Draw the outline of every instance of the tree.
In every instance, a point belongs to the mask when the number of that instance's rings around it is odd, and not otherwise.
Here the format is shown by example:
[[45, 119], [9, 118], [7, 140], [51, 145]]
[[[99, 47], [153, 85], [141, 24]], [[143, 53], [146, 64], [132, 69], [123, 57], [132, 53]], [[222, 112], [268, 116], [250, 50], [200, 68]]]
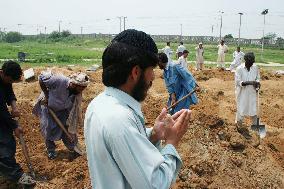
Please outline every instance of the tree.
[[67, 30], [63, 30], [61, 33], [61, 35], [63, 38], [67, 37], [71, 35], [71, 32]]
[[275, 33], [269, 33], [265, 35], [264, 38], [265, 39], [274, 40], [277, 36], [277, 34]]
[[53, 31], [49, 36], [50, 39], [56, 40], [60, 39], [61, 36], [59, 32], [57, 31]]
[[4, 37], [4, 41], [9, 42], [7, 43], [12, 43], [21, 41], [23, 38], [22, 34], [18, 32], [8, 32]]
[[284, 39], [282, 37], [278, 37], [276, 40], [276, 45], [279, 47], [283, 48], [284, 46]]
[[224, 39], [233, 39], [233, 38], [232, 34], [228, 34], [224, 36]]
[[278, 36], [277, 35], [276, 33], [269, 33], [265, 35], [264, 38], [262, 36], [261, 40], [265, 39], [264, 40], [264, 44], [272, 44], [275, 42], [272, 42], [276, 40], [274, 39]]

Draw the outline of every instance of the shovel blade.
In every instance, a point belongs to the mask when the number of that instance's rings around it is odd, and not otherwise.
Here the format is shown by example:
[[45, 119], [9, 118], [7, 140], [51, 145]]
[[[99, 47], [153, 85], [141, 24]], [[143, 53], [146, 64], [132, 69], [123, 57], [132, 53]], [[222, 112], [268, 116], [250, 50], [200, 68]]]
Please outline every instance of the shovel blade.
[[260, 138], [264, 138], [266, 135], [266, 130], [265, 125], [259, 125], [258, 130]]
[[79, 143], [74, 147], [74, 151], [75, 151], [81, 155], [84, 155], [85, 153], [85, 152], [81, 146], [80, 147]]
[[251, 130], [256, 131], [258, 131], [258, 126], [256, 125], [251, 125]]
[[266, 135], [266, 130], [265, 125], [251, 125], [251, 129], [258, 132], [258, 133], [260, 137], [260, 138], [264, 138]]

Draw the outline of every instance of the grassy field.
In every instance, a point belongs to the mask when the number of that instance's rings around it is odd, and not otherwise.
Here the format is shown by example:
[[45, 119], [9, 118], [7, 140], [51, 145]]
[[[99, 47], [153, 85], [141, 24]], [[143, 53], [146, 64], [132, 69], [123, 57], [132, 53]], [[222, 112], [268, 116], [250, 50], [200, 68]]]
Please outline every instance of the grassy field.
[[[261, 62], [265, 63], [272, 62], [284, 64], [284, 50], [274, 49], [264, 49], [263, 60], [262, 62], [261, 59], [261, 47], [258, 48], [250, 46], [243, 46], [245, 47], [241, 47], [241, 51], [245, 52], [254, 52], [256, 57], [256, 62]], [[204, 55], [205, 61], [216, 62], [217, 58], [217, 44], [215, 45], [208, 45], [204, 44]], [[188, 60], [191, 61], [195, 61], [195, 47], [197, 47], [197, 44], [185, 44], [190, 53]], [[235, 51], [237, 46], [232, 46], [228, 45], [229, 49], [229, 51], [226, 55], [226, 62], [231, 62], [233, 59], [232, 55], [234, 51]], [[171, 43], [171, 47], [174, 51], [178, 48], [176, 47], [180, 44], [174, 43], [172, 45]], [[165, 43], [157, 43], [159, 49], [162, 49], [165, 45]]]
[[[30, 41], [26, 40], [21, 42], [15, 43], [8, 43], [0, 42], [0, 58], [3, 62], [4, 59], [17, 59], [18, 52], [27, 52], [27, 62], [24, 64], [37, 66], [52, 65], [60, 65], [77, 64], [89, 66], [89, 65], [101, 63], [101, 57], [104, 49], [108, 44], [110, 40], [78, 39], [80, 38], [71, 41], [51, 42], [46, 43], [43, 41]], [[256, 62], [265, 62], [263, 63], [274, 62], [284, 64], [284, 50], [272, 49], [264, 49], [263, 61], [261, 61], [261, 48], [247, 46], [240, 49], [244, 52], [247, 52], [251, 51], [255, 53], [256, 57]], [[205, 54], [205, 61], [216, 62], [217, 56], [217, 45], [208, 45], [204, 44]], [[184, 44], [190, 52], [188, 59], [190, 61], [195, 61], [195, 44]], [[226, 55], [226, 61], [228, 62], [232, 61], [232, 54], [235, 50], [237, 46], [229, 46], [229, 51]], [[160, 50], [165, 46], [165, 43], [159, 42], [158, 41], [157, 45]], [[175, 52], [178, 45], [177, 43], [172, 43], [171, 46], [172, 50]], [[176, 59], [174, 55], [173, 57], [174, 61]]]

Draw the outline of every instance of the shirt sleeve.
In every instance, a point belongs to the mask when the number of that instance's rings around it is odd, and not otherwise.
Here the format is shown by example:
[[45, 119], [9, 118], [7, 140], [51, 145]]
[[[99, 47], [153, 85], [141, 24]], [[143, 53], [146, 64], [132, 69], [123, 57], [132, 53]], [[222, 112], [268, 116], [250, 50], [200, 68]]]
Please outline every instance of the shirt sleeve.
[[237, 69], [235, 73], [235, 85], [239, 87], [243, 87], [242, 84], [243, 81], [241, 79], [241, 69]]
[[170, 75], [171, 70], [169, 70], [173, 68], [169, 67], [169, 69], [164, 71], [164, 80], [168, 93], [170, 94], [174, 93], [174, 82], [173, 84], [172, 79]]
[[256, 68], [257, 74], [256, 81], [259, 82], [260, 82], [260, 72], [257, 66]]
[[7, 92], [7, 104], [10, 106], [12, 102], [12, 101], [16, 101], [17, 100], [13, 90], [12, 85], [8, 85], [6, 88]]
[[[18, 127], [17, 123], [12, 117], [9, 111], [8, 110], [5, 100], [3, 99], [5, 99], [0, 93], [0, 118], [1, 122], [3, 119], [4, 125], [6, 125], [12, 129], [14, 129]], [[0, 126], [2, 125], [1, 123]]]
[[167, 145], [160, 151], [149, 141], [147, 137], [139, 133], [135, 127], [130, 122], [124, 122], [125, 128], [127, 128], [118, 133], [116, 132], [110, 140], [110, 144], [112, 151], [112, 155], [128, 183], [130, 184], [131, 188], [140, 189], [168, 189], [175, 180], [180, 169], [182, 164], [182, 161], [173, 145]]
[[45, 73], [41, 73], [39, 76], [39, 80], [41, 80], [47, 88], [56, 88], [56, 87], [58, 83], [58, 81], [60, 81], [62, 76], [53, 74], [50, 72], [43, 72]]
[[195, 89], [196, 84], [196, 80], [194, 78], [191, 73], [190, 73], [186, 70], [185, 69], [185, 68], [179, 65], [175, 65], [175, 68], [178, 73], [183, 79], [185, 82], [186, 80], [187, 85], [183, 86], [189, 91], [191, 91], [194, 87]]

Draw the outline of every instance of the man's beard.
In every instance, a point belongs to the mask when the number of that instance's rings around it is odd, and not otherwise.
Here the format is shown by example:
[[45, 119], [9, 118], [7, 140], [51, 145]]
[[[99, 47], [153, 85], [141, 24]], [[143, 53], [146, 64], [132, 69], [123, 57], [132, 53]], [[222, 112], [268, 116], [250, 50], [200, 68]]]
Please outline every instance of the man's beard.
[[140, 77], [137, 84], [134, 87], [132, 91], [132, 94], [133, 98], [139, 102], [141, 102], [146, 98], [148, 89], [152, 86], [152, 80], [148, 85], [147, 83], [144, 76], [144, 72], [143, 72]]

